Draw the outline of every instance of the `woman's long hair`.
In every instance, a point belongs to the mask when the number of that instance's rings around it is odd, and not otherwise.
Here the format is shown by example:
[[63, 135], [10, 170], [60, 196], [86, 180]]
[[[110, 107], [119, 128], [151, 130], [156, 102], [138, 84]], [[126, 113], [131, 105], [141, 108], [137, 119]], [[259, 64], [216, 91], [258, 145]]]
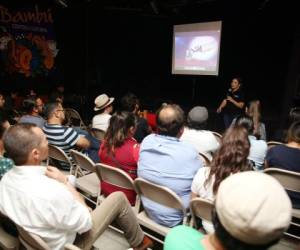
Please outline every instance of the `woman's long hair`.
[[133, 113], [125, 111], [120, 112], [119, 110], [118, 112], [114, 113], [110, 119], [109, 126], [105, 135], [104, 140], [105, 145], [104, 146], [109, 154], [110, 152], [114, 153], [115, 148], [121, 147], [124, 143], [126, 139], [130, 136], [130, 132], [129, 134], [131, 127], [136, 128], [137, 122], [137, 117]]
[[212, 161], [210, 169], [210, 173], [204, 184], [205, 187], [212, 179], [214, 175], [215, 179], [213, 186], [213, 193], [216, 194], [221, 181], [230, 175], [239, 172], [251, 170], [251, 166], [249, 163], [247, 158], [249, 154], [250, 147], [250, 143], [248, 138], [248, 134], [245, 128], [239, 126], [235, 126], [228, 129], [222, 138], [222, 142], [220, 148], [216, 153]]
[[247, 112], [247, 113], [253, 120], [254, 124], [254, 128], [253, 135], [254, 135], [258, 138], [260, 138], [261, 135], [260, 132], [261, 112], [261, 108], [260, 101], [258, 100], [254, 100], [250, 102], [249, 105]]

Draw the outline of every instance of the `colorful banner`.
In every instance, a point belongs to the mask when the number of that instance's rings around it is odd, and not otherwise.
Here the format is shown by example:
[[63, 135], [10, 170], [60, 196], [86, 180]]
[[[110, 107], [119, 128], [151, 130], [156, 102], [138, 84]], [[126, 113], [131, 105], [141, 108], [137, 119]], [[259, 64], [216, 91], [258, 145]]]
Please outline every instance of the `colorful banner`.
[[37, 5], [31, 8], [16, 10], [9, 9], [4, 6], [0, 5], [0, 54], [2, 62], [5, 71], [10, 74], [18, 73], [23, 74], [27, 77], [39, 75], [47, 75], [54, 65], [54, 59], [58, 52], [56, 48], [56, 43], [53, 28], [53, 21], [52, 10], [49, 8], [42, 11]]

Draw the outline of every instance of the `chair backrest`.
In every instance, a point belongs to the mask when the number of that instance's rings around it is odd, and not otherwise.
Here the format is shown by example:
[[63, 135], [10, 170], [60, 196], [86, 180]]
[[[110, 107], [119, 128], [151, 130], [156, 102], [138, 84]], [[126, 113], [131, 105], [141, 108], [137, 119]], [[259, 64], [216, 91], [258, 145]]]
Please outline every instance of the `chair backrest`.
[[163, 205], [168, 207], [183, 211], [185, 217], [185, 209], [179, 196], [169, 188], [159, 185], [155, 184], [141, 178], [137, 178], [134, 182], [135, 189], [137, 193], [139, 196], [143, 196], [155, 202]]
[[104, 164], [100, 163], [96, 163], [96, 171], [98, 176], [100, 180], [113, 185], [119, 187], [131, 190], [134, 190], [134, 186], [133, 181], [131, 178], [127, 173], [120, 169]]
[[222, 135], [220, 133], [213, 131], [212, 132], [218, 142], [221, 143], [222, 137]]
[[92, 127], [91, 132], [95, 138], [97, 138], [99, 140], [103, 140], [106, 132], [103, 130], [95, 128], [93, 128]]
[[19, 238], [20, 242], [24, 245], [27, 250], [51, 250], [51, 249], [42, 238], [35, 234], [29, 232], [25, 230], [21, 227], [17, 225], [17, 227], [19, 234]]
[[275, 146], [284, 144], [284, 143], [277, 141], [268, 141], [267, 143], [268, 149], [269, 149]]
[[190, 206], [191, 212], [194, 220], [195, 222], [195, 217], [196, 217], [207, 220], [208, 221], [212, 221], [212, 211], [214, 207], [214, 206], [213, 202], [200, 198], [194, 198], [194, 199], [190, 201]]
[[203, 159], [205, 166], [208, 166], [206, 167], [210, 166], [211, 161], [210, 160], [204, 153], [199, 152], [200, 157]]
[[[0, 212], [0, 249], [7, 250], [15, 250], [19, 249], [19, 242], [18, 238], [11, 235], [4, 230], [1, 225], [3, 223], [7, 223], [5, 222], [10, 221], [10, 219]], [[13, 223], [12, 220], [11, 223]]]
[[68, 125], [71, 126], [78, 126], [83, 129], [87, 129], [87, 127], [83, 121], [80, 115], [75, 109], [69, 108], [65, 108], [64, 111], [65, 111], [65, 115], [67, 122]]
[[73, 165], [70, 159], [66, 153], [60, 148], [54, 145], [50, 145], [49, 143], [48, 148], [48, 157], [56, 160], [64, 162], [70, 165], [71, 168]]
[[95, 163], [88, 157], [82, 153], [77, 151], [78, 150], [70, 150], [70, 153], [76, 164], [78, 166], [82, 169], [92, 172], [95, 172], [96, 170]]
[[287, 190], [300, 193], [300, 173], [299, 173], [278, 168], [271, 167], [273, 168], [268, 168], [264, 170], [265, 173], [270, 175], [279, 181], [283, 187]]

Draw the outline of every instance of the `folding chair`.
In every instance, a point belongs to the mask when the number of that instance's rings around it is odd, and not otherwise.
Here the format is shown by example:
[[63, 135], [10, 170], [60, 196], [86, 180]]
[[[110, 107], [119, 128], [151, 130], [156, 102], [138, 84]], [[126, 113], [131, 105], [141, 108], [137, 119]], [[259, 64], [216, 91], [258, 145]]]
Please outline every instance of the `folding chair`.
[[[131, 190], [135, 191], [134, 184], [133, 180], [132, 179], [126, 172], [121, 169], [104, 164], [100, 163], [96, 163], [96, 169], [98, 176], [100, 180], [115, 186], [129, 190]], [[137, 195], [135, 205], [133, 208], [136, 213], [137, 213], [139, 209], [140, 203], [139, 197]]]
[[92, 135], [99, 140], [103, 141], [101, 140], [103, 140], [105, 135], [105, 131], [100, 129], [94, 128], [92, 128], [91, 131]]
[[[27, 231], [21, 227], [17, 225], [17, 227], [19, 234], [19, 239], [22, 245], [28, 250], [51, 250], [51, 249], [43, 239], [39, 236], [35, 234], [31, 233]], [[74, 245], [70, 244], [66, 244], [65, 249], [74, 250], [80, 250], [79, 248]]]
[[[97, 175], [96, 172], [96, 168], [95, 164], [90, 158], [79, 152], [75, 150], [70, 150], [70, 152], [71, 156], [76, 164], [75, 176], [77, 177], [76, 182], [76, 187], [80, 190], [84, 192], [82, 195], [88, 200], [97, 206], [98, 205], [100, 204], [101, 200], [100, 180]], [[88, 174], [83, 174], [86, 172]], [[96, 202], [94, 201], [96, 198]]]
[[221, 144], [222, 136], [220, 133], [212, 131], [212, 132], [216, 139], [219, 143], [220, 144]]
[[20, 243], [18, 238], [6, 232], [3, 228], [1, 224], [11, 220], [9, 218], [0, 212], [0, 249], [9, 250], [18, 250], [19, 248]]
[[65, 113], [65, 116], [67, 121], [67, 125], [70, 126], [76, 126], [81, 128], [82, 129], [87, 130], [88, 127], [87, 127], [83, 121], [83, 120], [80, 115], [75, 109], [70, 108], [66, 108], [64, 109]]
[[204, 153], [200, 152], [199, 153], [199, 154], [205, 166], [209, 167], [211, 162], [210, 160]]
[[192, 220], [190, 224], [192, 226], [195, 228], [196, 228], [196, 218], [199, 218], [206, 221], [211, 222], [212, 222], [212, 211], [214, 206], [213, 202], [200, 198], [195, 198], [190, 201], [190, 207], [192, 216]]
[[[159, 185], [150, 182], [141, 178], [137, 178], [134, 182], [134, 185], [137, 193], [140, 197], [143, 196], [153, 201], [162, 205], [182, 211], [183, 215], [183, 224], [186, 224], [187, 217], [186, 214], [186, 210], [179, 196], [169, 188]], [[136, 215], [140, 224], [145, 227], [164, 237], [168, 233], [171, 228], [158, 224], [148, 217], [146, 211], [142, 211]], [[163, 244], [163, 241], [155, 236], [146, 232], [145, 232], [148, 236], [157, 241]]]
[[269, 149], [275, 146], [284, 144], [284, 143], [276, 141], [268, 141], [267, 143], [268, 149]]
[[[282, 169], [273, 167], [272, 168], [268, 168], [264, 170], [265, 173], [270, 175], [279, 181], [280, 183], [286, 190], [298, 193], [300, 194], [300, 173], [295, 172]], [[292, 212], [292, 216], [298, 219], [300, 219], [300, 209], [293, 209]], [[289, 236], [297, 239], [300, 240], [300, 239], [299, 235], [295, 235], [287, 232], [285, 234]], [[300, 228], [300, 224], [292, 222], [291, 221], [291, 225], [293, 225], [299, 228]]]
[[56, 146], [48, 144], [48, 160], [47, 165], [48, 165], [51, 159], [62, 162], [70, 166], [70, 174], [74, 174], [76, 169], [75, 168], [74, 164], [73, 164], [68, 156], [63, 150]]

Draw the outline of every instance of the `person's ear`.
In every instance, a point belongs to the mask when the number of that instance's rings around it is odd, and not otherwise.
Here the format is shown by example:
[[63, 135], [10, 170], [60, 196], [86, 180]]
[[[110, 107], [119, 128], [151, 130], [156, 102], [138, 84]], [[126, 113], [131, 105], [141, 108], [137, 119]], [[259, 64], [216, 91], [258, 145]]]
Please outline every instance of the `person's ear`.
[[36, 148], [35, 148], [31, 151], [31, 155], [34, 161], [39, 162], [40, 158], [40, 151]]
[[182, 135], [184, 131], [184, 125], [180, 130], [177, 136], [177, 138], [180, 138]]

